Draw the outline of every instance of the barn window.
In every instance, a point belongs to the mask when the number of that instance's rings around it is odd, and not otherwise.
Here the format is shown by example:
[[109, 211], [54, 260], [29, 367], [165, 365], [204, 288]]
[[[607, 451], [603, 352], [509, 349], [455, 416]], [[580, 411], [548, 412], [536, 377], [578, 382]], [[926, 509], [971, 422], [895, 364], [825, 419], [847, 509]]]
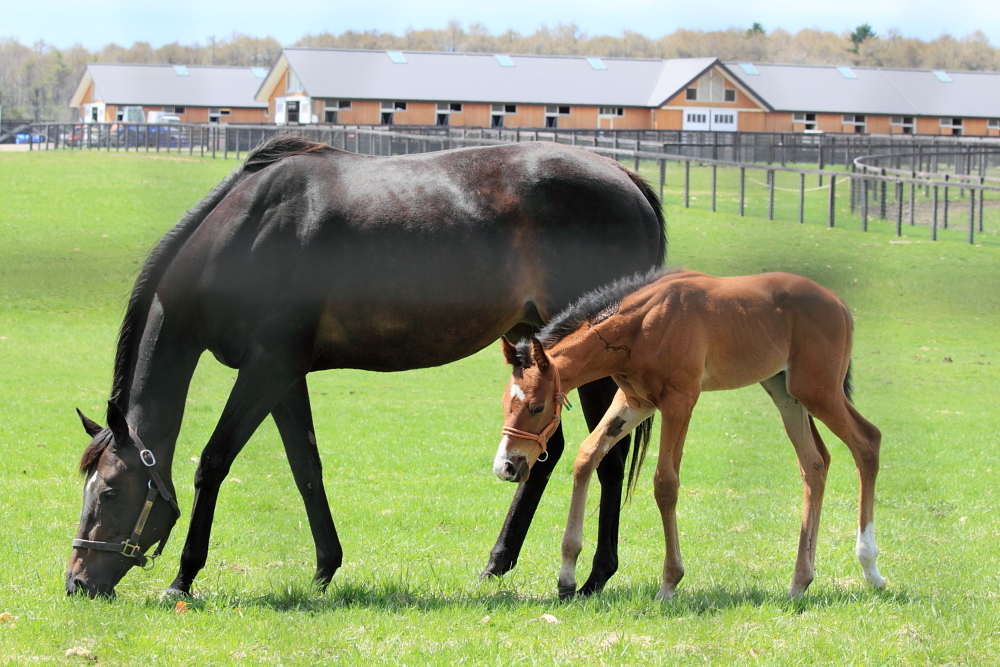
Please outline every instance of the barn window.
[[624, 115], [624, 109], [621, 107], [599, 107], [599, 116], [607, 117], [622, 116]]
[[570, 106], [546, 106], [546, 116], [570, 115]]
[[185, 107], [163, 107], [163, 114], [184, 114], [186, 111]]
[[438, 113], [436, 116], [436, 126], [449, 126], [449, 114], [445, 113]]
[[450, 106], [450, 111], [453, 112], [461, 112], [462, 110], [462, 104], [460, 103], [451, 103]]
[[392, 112], [382, 112], [380, 119], [382, 125], [393, 125], [394, 115]]
[[951, 135], [962, 135], [962, 118], [940, 118], [940, 126], [943, 128], [951, 128]]
[[817, 128], [816, 113], [795, 113], [793, 116], [793, 123], [804, 123], [804, 131], [815, 131]]
[[890, 126], [902, 127], [901, 132], [903, 134], [914, 134], [914, 117], [910, 116], [890, 116]]
[[545, 116], [545, 128], [558, 128], [558, 116]]
[[691, 87], [686, 89], [686, 100], [695, 101], [698, 99], [698, 89], [695, 87]]
[[724, 102], [736, 102], [737, 97], [737, 93], [736, 89], [725, 89], [724, 93], [725, 97]]
[[501, 114], [493, 114], [491, 117], [491, 128], [502, 128], [504, 125], [504, 116]]
[[338, 111], [340, 102], [333, 100], [326, 102], [324, 110], [324, 123], [334, 124], [338, 123]]
[[1000, 129], [1000, 118], [995, 118], [987, 120], [987, 126], [992, 129]]
[[402, 111], [406, 111], [407, 107], [407, 103], [402, 101], [382, 101], [381, 106], [381, 111], [386, 112]]
[[492, 104], [492, 114], [513, 114], [517, 113], [517, 105], [511, 104]]
[[352, 110], [352, 100], [341, 100], [337, 102], [337, 108], [340, 110]]

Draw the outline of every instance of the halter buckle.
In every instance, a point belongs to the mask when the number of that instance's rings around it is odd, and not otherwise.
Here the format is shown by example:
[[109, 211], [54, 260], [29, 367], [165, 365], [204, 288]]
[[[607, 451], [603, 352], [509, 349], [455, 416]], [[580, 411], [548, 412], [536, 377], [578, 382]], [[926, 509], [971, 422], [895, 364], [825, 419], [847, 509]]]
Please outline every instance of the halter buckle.
[[137, 553], [139, 553], [140, 545], [137, 543], [133, 543], [127, 540], [122, 543], [122, 548], [120, 552], [124, 556], [133, 558], [137, 558]]
[[139, 452], [140, 459], [146, 467], [152, 467], [156, 465], [156, 460], [155, 456], [151, 450], [147, 449], [144, 449]]

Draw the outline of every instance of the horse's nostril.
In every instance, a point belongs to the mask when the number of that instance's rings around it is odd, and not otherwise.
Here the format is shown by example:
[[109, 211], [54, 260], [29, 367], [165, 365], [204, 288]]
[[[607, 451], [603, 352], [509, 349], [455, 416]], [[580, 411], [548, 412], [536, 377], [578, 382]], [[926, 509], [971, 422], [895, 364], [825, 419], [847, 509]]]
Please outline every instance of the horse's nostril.
[[504, 464], [504, 475], [509, 478], [514, 477], [517, 472], [515, 465], [510, 461], [506, 461]]

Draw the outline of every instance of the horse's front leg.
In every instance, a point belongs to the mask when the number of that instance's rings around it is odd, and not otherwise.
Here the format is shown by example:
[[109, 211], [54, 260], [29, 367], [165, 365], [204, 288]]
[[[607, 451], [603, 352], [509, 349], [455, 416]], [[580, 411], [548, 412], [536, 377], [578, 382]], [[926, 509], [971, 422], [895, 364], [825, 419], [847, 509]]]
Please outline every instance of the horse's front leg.
[[584, 519], [589, 482], [595, 469], [616, 444], [653, 413], [654, 409], [651, 405], [643, 405], [630, 399], [619, 389], [611, 405], [596, 428], [581, 445], [574, 465], [573, 488], [570, 509], [562, 543], [562, 562], [558, 582], [560, 599], [568, 599], [576, 594], [575, 568], [579, 554], [582, 549]]
[[315, 545], [317, 562], [314, 580], [324, 590], [343, 561], [343, 551], [332, 517], [322, 478], [322, 464], [319, 453], [313, 423], [306, 379], [303, 377], [290, 388], [272, 412], [272, 416], [279, 431], [296, 484], [303, 500]]
[[660, 406], [662, 417], [660, 448], [654, 478], [654, 494], [661, 516], [665, 541], [665, 553], [661, 587], [656, 597], [661, 600], [671, 600], [677, 585], [684, 575], [676, 518], [676, 507], [679, 490], [679, 473], [684, 444], [692, 412], [697, 401], [697, 391], [693, 398], [675, 391], [670, 393]]
[[178, 574], [165, 593], [167, 595], [188, 595], [195, 577], [206, 562], [212, 524], [220, 487], [227, 475], [235, 458], [266, 416], [271, 412], [291, 386], [302, 376], [290, 375], [288, 366], [262, 354], [259, 358], [250, 361], [241, 368], [220, 419], [201, 456], [194, 480], [195, 492], [189, 530], [181, 556]]

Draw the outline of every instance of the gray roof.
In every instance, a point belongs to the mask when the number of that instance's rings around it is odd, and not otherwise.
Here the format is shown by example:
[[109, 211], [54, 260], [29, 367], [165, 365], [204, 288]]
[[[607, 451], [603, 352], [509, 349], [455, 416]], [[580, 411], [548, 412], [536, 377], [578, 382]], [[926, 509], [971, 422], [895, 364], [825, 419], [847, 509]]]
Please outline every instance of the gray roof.
[[493, 54], [469, 54], [404, 52], [405, 64], [395, 63], [387, 52], [331, 49], [285, 48], [282, 53], [310, 96], [322, 98], [427, 101], [658, 107], [719, 60], [712, 58], [646, 60], [603, 58], [598, 61], [607, 69], [596, 69], [586, 57], [571, 57], [509, 55], [513, 67], [505, 67]]
[[[255, 95], [267, 71], [260, 68], [235, 67], [107, 64], [88, 64], [87, 71], [96, 86], [94, 97], [110, 104], [191, 106], [196, 107], [264, 108], [268, 104], [255, 101]], [[178, 75], [178, 67], [188, 74]]]
[[848, 68], [856, 78], [846, 78], [837, 67], [817, 66], [753, 64], [759, 75], [749, 75], [736, 63], [727, 63], [729, 71], [779, 111], [851, 113], [878, 115], [905, 115], [969, 117], [1000, 117], [1000, 73], [984, 72], [945, 72], [951, 83], [942, 82], [931, 70], [913, 70], [859, 67]]

